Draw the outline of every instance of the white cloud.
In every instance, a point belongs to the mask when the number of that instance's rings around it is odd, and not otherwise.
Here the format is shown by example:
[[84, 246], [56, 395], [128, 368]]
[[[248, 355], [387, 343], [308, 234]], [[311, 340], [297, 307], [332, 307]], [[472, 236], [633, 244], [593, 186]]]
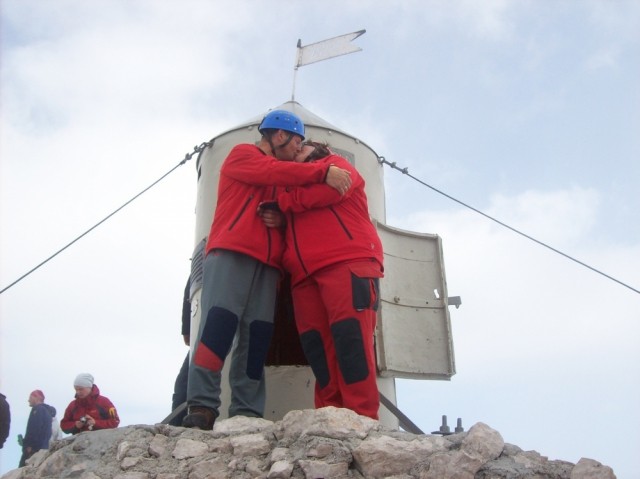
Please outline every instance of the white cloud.
[[613, 67], [617, 66], [618, 60], [618, 53], [611, 49], [602, 49], [593, 53], [586, 61], [586, 66], [587, 70], [596, 70]]
[[529, 191], [524, 192], [513, 198], [500, 194], [494, 195], [491, 199], [491, 204], [487, 214], [516, 229], [543, 242], [549, 242], [561, 246], [574, 240], [582, 238], [588, 235], [589, 231], [594, 225], [599, 212], [599, 193], [594, 189], [586, 189], [575, 187], [570, 190], [549, 192]]
[[[479, 357], [472, 343], [480, 341], [484, 344], [483, 354], [496, 360], [528, 361], [539, 355], [555, 360], [577, 353], [589, 355], [597, 347], [613, 350], [619, 348], [621, 340], [629, 348], [640, 331], [627, 308], [635, 293], [594, 272], [471, 211], [459, 210], [442, 212], [427, 211], [396, 219], [397, 226], [414, 231], [435, 232], [443, 238], [444, 256], [450, 295], [461, 295], [463, 304], [460, 310], [452, 310], [452, 316], [461, 318], [454, 324], [465, 323], [465, 332], [462, 347], [456, 348], [462, 357]], [[640, 278], [636, 271], [639, 246], [586, 244], [597, 213], [598, 196], [594, 190], [573, 189], [548, 193], [526, 192], [514, 198], [497, 195], [487, 213], [554, 248], [622, 281], [640, 284]], [[619, 338], [620, 329], [630, 333], [624, 340]], [[617, 298], [618, 304], [611, 304], [604, 298]], [[538, 345], [533, 349], [529, 347], [531, 340]]]
[[[45, 41], [33, 43], [10, 52], [4, 60], [11, 73], [3, 87], [3, 94], [7, 101], [8, 115], [14, 123], [31, 125], [31, 132], [57, 126], [67, 125], [69, 121], [79, 121], [102, 125], [127, 121], [127, 111], [134, 113], [138, 121], [153, 122], [160, 112], [163, 116], [187, 114], [200, 95], [219, 87], [221, 83], [229, 79], [230, 70], [224, 65], [228, 61], [225, 42], [219, 40], [233, 28], [233, 21], [228, 26], [219, 15], [213, 15], [214, 10], [207, 12], [216, 19], [206, 30], [201, 23], [199, 28], [174, 25], [181, 20], [170, 15], [180, 9], [154, 14], [142, 23], [125, 11], [108, 19], [92, 17], [86, 23], [74, 24], [68, 30], [57, 32]], [[112, 21], [119, 25], [114, 32]]]
[[486, 2], [475, 2], [472, 0], [468, 0], [457, 3], [453, 8], [456, 16], [465, 20], [465, 25], [471, 32], [475, 32], [477, 36], [502, 41], [508, 41], [513, 34], [514, 26], [510, 14], [514, 7], [513, 3], [506, 0], [494, 0]]

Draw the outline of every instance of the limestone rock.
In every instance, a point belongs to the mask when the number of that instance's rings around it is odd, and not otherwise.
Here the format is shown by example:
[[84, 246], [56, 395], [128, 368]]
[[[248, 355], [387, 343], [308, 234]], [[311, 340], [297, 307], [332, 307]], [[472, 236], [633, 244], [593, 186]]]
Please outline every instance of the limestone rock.
[[179, 439], [173, 451], [172, 456], [177, 459], [183, 459], [196, 457], [204, 455], [208, 450], [208, 445], [203, 442], [190, 439]]
[[285, 437], [294, 440], [303, 435], [309, 435], [343, 439], [354, 437], [361, 439], [367, 436], [370, 431], [379, 427], [379, 423], [372, 419], [357, 414], [350, 410], [332, 407], [327, 407], [316, 410], [292, 411], [286, 414], [281, 422]]
[[150, 444], [148, 450], [149, 454], [155, 457], [160, 457], [166, 455], [167, 447], [169, 443], [169, 438], [161, 434], [156, 434]]
[[294, 465], [290, 462], [285, 460], [281, 460], [273, 463], [267, 476], [268, 479], [286, 479], [290, 477], [293, 470]]
[[572, 470], [571, 472], [570, 479], [616, 479], [612, 469], [594, 460], [586, 458], [581, 458]]
[[364, 440], [361, 444], [354, 449], [353, 454], [356, 468], [366, 477], [383, 477], [398, 474], [407, 471], [422, 461], [426, 461], [429, 456], [437, 452], [446, 451], [447, 440], [439, 436], [417, 436], [409, 441], [395, 439], [387, 436], [381, 436]]
[[248, 434], [262, 432], [273, 427], [274, 423], [271, 421], [260, 418], [256, 418], [241, 416], [234, 416], [234, 417], [218, 421], [214, 424], [214, 433], [226, 435], [235, 434]]
[[247, 434], [238, 436], [231, 439], [231, 445], [233, 449], [233, 454], [240, 457], [266, 455], [271, 451], [271, 446], [268, 440], [261, 434]]
[[137, 425], [108, 430], [85, 432], [59, 441], [49, 450], [40, 451], [27, 461], [27, 466], [6, 473], [0, 479], [309, 479], [323, 478], [342, 479], [616, 479], [612, 469], [594, 460], [583, 458], [577, 464], [549, 459], [535, 451], [524, 451], [516, 446], [504, 443], [502, 436], [486, 424], [478, 423], [465, 432], [447, 436], [433, 435], [419, 435], [382, 428], [378, 422], [347, 410], [330, 407], [317, 410], [291, 411], [282, 421], [274, 422], [256, 418], [237, 417], [217, 422], [212, 432], [162, 425]]

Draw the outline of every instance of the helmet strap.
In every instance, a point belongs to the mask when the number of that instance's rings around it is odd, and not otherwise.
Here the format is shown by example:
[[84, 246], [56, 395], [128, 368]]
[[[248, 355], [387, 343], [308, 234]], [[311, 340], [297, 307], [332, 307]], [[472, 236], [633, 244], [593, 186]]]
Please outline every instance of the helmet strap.
[[286, 141], [280, 145], [279, 145], [275, 148], [280, 148], [280, 149], [285, 147], [290, 143], [293, 138], [293, 133], [289, 133], [289, 134]]
[[270, 137], [266, 137], [266, 139], [269, 145], [270, 149], [270, 151], [271, 155], [275, 156], [275, 148], [272, 141], [271, 137], [269, 136]]
[[[285, 142], [279, 145], [275, 146], [272, 141], [272, 137], [270, 135], [267, 139], [268, 142], [272, 152], [275, 157], [277, 149], [281, 149], [287, 146], [292, 140], [295, 134], [291, 133], [290, 132]], [[285, 130], [280, 130], [283, 131]]]

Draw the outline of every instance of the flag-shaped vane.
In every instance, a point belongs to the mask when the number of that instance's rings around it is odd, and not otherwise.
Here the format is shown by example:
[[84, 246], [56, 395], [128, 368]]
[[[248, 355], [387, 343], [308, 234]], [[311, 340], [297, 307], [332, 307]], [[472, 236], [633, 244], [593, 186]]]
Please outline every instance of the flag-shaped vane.
[[292, 102], [295, 98], [295, 88], [297, 71], [299, 67], [350, 53], [361, 51], [361, 48], [350, 44], [351, 41], [357, 38], [366, 32], [364, 29], [359, 31], [335, 37], [308, 45], [303, 47], [299, 38], [297, 48], [296, 63], [294, 69], [294, 75], [292, 93]]
[[299, 38], [297, 48], [297, 57], [296, 68], [313, 63], [339, 56], [355, 52], [361, 51], [361, 48], [353, 45], [349, 43], [366, 32], [364, 29], [359, 31], [335, 37], [308, 45], [303, 47]]

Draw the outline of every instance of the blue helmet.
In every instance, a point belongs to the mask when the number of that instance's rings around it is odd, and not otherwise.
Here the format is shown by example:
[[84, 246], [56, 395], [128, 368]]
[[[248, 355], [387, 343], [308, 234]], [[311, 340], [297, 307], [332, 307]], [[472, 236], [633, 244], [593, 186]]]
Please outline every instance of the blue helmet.
[[262, 134], [264, 130], [269, 129], [282, 130], [290, 132], [300, 136], [304, 139], [305, 137], [305, 127], [303, 121], [297, 115], [285, 110], [272, 110], [263, 119], [258, 129]]

